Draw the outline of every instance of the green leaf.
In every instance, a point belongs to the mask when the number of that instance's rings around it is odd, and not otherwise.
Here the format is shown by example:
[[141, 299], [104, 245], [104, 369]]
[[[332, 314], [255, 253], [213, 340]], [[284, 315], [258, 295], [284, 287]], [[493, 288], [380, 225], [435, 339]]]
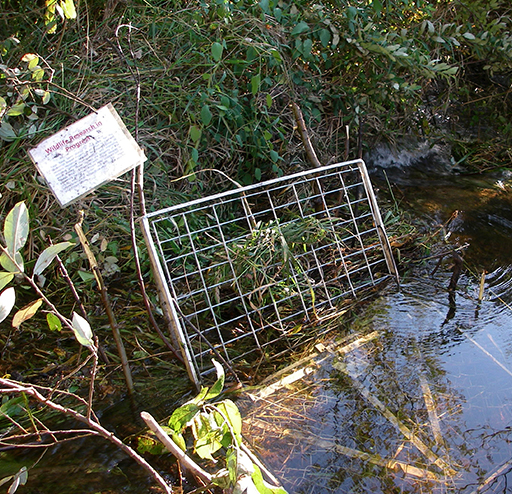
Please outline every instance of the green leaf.
[[328, 47], [331, 37], [331, 35], [330, 31], [326, 29], [322, 29], [320, 32], [320, 40], [322, 44], [323, 47]]
[[37, 67], [39, 62], [39, 58], [37, 55], [31, 54], [27, 54], [22, 58], [26, 61], [28, 61], [24, 59], [28, 56], [27, 55], [32, 55], [30, 58], [28, 65], [28, 69], [32, 71]]
[[199, 413], [200, 409], [196, 404], [192, 403], [188, 403], [180, 407], [174, 411], [169, 420], [168, 424], [171, 429], [178, 433], [180, 433], [187, 424], [192, 421], [195, 416]]
[[251, 78], [251, 91], [253, 95], [256, 95], [258, 92], [260, 86], [261, 80], [261, 76], [259, 73]]
[[0, 294], [0, 322], [4, 321], [10, 313], [15, 303], [15, 290], [13, 287], [9, 287]]
[[14, 277], [14, 274], [11, 272], [0, 272], [0, 290], [4, 288]]
[[465, 32], [462, 36], [467, 39], [470, 40], [475, 40], [476, 38], [473, 34], [469, 32]]
[[262, 9], [265, 14], [269, 14], [270, 13], [269, 6], [269, 0], [260, 0], [259, 4], [261, 9]]
[[186, 450], [186, 443], [184, 438], [182, 434], [171, 430], [169, 434], [172, 440], [181, 450], [185, 452]]
[[8, 122], [4, 121], [0, 123], [0, 139], [3, 139], [4, 141], [11, 142], [16, 139], [17, 136], [13, 128]]
[[75, 7], [74, 2], [73, 0], [65, 0], [63, 1], [61, 0], [60, 5], [64, 14], [64, 16], [68, 19], [75, 19], [77, 16]]
[[40, 275], [52, 262], [59, 253], [67, 249], [75, 244], [71, 242], [62, 242], [57, 244], [50, 246], [43, 251], [39, 256], [36, 262], [33, 273], [35, 275]]
[[212, 361], [216, 369], [217, 373], [217, 379], [213, 386], [212, 386], [207, 394], [206, 394], [204, 399], [205, 401], [210, 400], [218, 396], [222, 391], [224, 386], [225, 376], [224, 370], [222, 366], [216, 361], [213, 358]]
[[0, 96], [0, 118], [3, 114], [3, 113], [7, 107], [7, 103], [5, 99], [4, 98]]
[[28, 211], [24, 202], [18, 202], [8, 214], [5, 220], [4, 227], [4, 236], [8, 252], [13, 255], [19, 251], [25, 244], [27, 240], [29, 231], [29, 220]]
[[279, 159], [279, 155], [275, 150], [271, 150], [270, 153], [271, 160], [274, 162], [277, 162]]
[[24, 322], [33, 317], [37, 312], [43, 302], [42, 297], [32, 302], [23, 308], [18, 311], [14, 316], [12, 322], [12, 327], [17, 328]]
[[238, 476], [237, 461], [237, 452], [235, 448], [228, 448], [226, 452], [226, 464], [229, 474], [230, 481], [234, 485], [236, 482]]
[[80, 270], [77, 271], [77, 272], [80, 277], [83, 280], [81, 281], [88, 282], [94, 280], [95, 278], [94, 274], [92, 274], [92, 273]]
[[211, 50], [212, 56], [215, 62], [219, 62], [222, 58], [223, 51], [223, 47], [221, 43], [215, 41], [212, 45]]
[[313, 42], [312, 41], [309, 37], [308, 39], [304, 40], [303, 45], [303, 55], [307, 57], [309, 57], [311, 54]]
[[241, 415], [238, 408], [235, 403], [230, 400], [226, 399], [216, 405], [216, 407], [223, 415], [229, 422], [234, 433], [235, 433], [236, 438], [239, 443], [241, 438], [242, 424], [242, 420]]
[[60, 332], [62, 329], [62, 323], [60, 319], [54, 314], [49, 312], [46, 316], [48, 326], [51, 331], [56, 331]]
[[93, 347], [93, 336], [92, 331], [90, 325], [87, 320], [75, 312], [74, 311], [72, 321], [72, 328], [75, 336], [78, 342], [82, 345], [88, 347]]
[[23, 114], [26, 106], [25, 102], [21, 102], [11, 107], [6, 113], [7, 116], [18, 116]]
[[268, 108], [270, 109], [272, 106], [273, 100], [271, 94], [268, 93], [266, 96], [266, 103]]
[[307, 23], [303, 21], [302, 21], [295, 25], [291, 32], [291, 35], [296, 35], [301, 34], [307, 31], [309, 31], [309, 27]]
[[[18, 268], [4, 251], [0, 256], [0, 265], [7, 271], [11, 273], [17, 273], [19, 272]], [[19, 252], [15, 252], [14, 258], [23, 273], [24, 267], [23, 256]]]
[[210, 110], [209, 105], [204, 105], [201, 110], [201, 118], [204, 125], [207, 126], [209, 125], [211, 121], [213, 116]]
[[253, 468], [254, 470], [251, 477], [257, 490], [259, 494], [287, 494], [287, 492], [284, 488], [280, 487], [273, 487], [268, 484], [264, 482], [263, 476], [259, 467], [253, 464]]
[[195, 125], [194, 125], [190, 127], [190, 129], [189, 133], [191, 138], [194, 143], [196, 143], [200, 140], [202, 133], [202, 132], [201, 128]]
[[45, 74], [43, 69], [39, 68], [38, 68], [32, 72], [32, 79], [33, 79], [37, 82], [41, 82], [43, 79]]

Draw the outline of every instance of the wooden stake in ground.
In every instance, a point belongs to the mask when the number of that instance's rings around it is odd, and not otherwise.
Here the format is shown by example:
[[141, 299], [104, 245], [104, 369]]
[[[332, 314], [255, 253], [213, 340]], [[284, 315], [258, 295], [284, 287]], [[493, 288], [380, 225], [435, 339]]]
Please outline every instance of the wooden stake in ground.
[[90, 248], [89, 243], [82, 228], [82, 224], [84, 213], [80, 211], [81, 217], [79, 222], [75, 225], [75, 229], [88, 260], [96, 280], [103, 304], [107, 314], [121, 362], [126, 383], [129, 394], [133, 395], [134, 391], [134, 387], [130, 368], [117, 322], [110, 303], [107, 290], [105, 285], [94, 254]]

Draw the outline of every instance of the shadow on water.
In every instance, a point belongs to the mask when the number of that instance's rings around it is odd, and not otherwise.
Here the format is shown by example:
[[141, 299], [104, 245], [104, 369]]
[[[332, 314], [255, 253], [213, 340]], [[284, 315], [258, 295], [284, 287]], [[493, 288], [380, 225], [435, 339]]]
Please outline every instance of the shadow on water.
[[300, 377], [263, 398], [256, 396], [245, 407], [247, 434], [254, 446], [281, 477], [289, 491], [302, 494], [339, 493], [448, 493], [509, 492], [512, 480], [512, 193], [506, 173], [466, 178], [445, 174], [425, 176], [426, 169], [406, 171], [398, 166], [401, 180], [395, 180], [392, 172], [388, 179], [417, 216], [431, 218], [433, 227], [446, 222], [456, 210], [460, 212], [450, 227], [452, 245], [469, 243], [464, 260], [477, 273], [487, 270], [483, 299], [479, 301], [479, 279], [467, 270], [462, 274], [452, 297], [447, 291], [451, 274], [446, 264], [430, 276], [437, 261], [432, 260], [404, 282], [399, 292], [391, 290], [370, 304], [350, 333], [335, 346], [324, 348], [304, 364]]

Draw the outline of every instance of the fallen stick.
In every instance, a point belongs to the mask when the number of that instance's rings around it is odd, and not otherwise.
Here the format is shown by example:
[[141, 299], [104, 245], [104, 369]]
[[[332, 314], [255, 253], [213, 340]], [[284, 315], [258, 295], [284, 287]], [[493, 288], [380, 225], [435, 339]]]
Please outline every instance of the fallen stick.
[[164, 445], [184, 466], [208, 484], [212, 482], [212, 476], [198, 465], [178, 447], [148, 412], [143, 411], [140, 415], [149, 428], [154, 432], [157, 437]]
[[432, 431], [437, 444], [444, 447], [444, 440], [442, 435], [441, 430], [439, 419], [436, 412], [434, 402], [430, 388], [424, 376], [420, 374], [420, 383], [423, 393], [425, 403], [427, 410]]

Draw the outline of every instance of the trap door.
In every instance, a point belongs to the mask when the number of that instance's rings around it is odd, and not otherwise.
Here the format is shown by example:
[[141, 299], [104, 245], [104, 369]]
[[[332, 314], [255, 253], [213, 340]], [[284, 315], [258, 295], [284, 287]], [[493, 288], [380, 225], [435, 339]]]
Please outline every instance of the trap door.
[[396, 267], [364, 162], [356, 160], [305, 171], [184, 203], [145, 215], [141, 223], [155, 275], [163, 310], [168, 319], [173, 337], [182, 350], [190, 377], [198, 385], [213, 369], [211, 358], [215, 359], [229, 369], [236, 364], [238, 371], [248, 373], [262, 361], [278, 357], [330, 330], [325, 322], [342, 313], [345, 308], [364, 293], [391, 278], [398, 280]]

